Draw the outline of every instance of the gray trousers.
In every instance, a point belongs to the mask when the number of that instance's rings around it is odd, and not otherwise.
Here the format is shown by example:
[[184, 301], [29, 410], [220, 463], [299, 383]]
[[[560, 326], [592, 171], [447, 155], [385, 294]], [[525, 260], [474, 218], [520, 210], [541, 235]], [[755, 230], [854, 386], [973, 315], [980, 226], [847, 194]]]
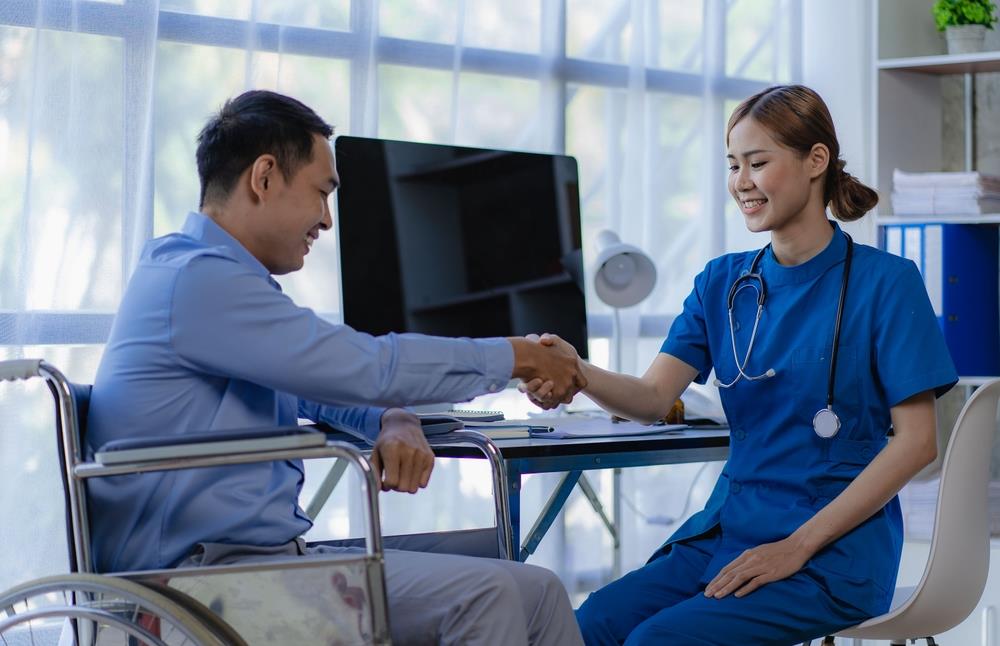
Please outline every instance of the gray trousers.
[[[506, 560], [394, 550], [386, 550], [385, 555], [387, 592], [393, 643], [400, 645], [493, 645], [583, 646], [583, 641], [565, 589], [554, 573], [543, 568]], [[308, 546], [300, 538], [284, 545], [271, 547], [206, 543], [178, 566], [186, 567], [272, 561], [295, 556], [306, 557], [347, 552], [362, 553], [361, 549], [322, 545]]]

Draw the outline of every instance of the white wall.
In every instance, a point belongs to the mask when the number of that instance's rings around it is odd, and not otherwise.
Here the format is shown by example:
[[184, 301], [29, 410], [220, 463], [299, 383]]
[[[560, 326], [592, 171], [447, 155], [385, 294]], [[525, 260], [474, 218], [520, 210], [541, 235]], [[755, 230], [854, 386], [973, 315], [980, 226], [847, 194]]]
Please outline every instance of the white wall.
[[[866, 183], [874, 184], [875, 176], [871, 158], [872, 88], [872, 50], [873, 18], [872, 3], [867, 0], [802, 0], [802, 82], [817, 91], [824, 99], [832, 113], [841, 147], [841, 155], [847, 162], [846, 169]], [[876, 243], [874, 219], [869, 215], [861, 221], [845, 227], [857, 241], [869, 244]]]

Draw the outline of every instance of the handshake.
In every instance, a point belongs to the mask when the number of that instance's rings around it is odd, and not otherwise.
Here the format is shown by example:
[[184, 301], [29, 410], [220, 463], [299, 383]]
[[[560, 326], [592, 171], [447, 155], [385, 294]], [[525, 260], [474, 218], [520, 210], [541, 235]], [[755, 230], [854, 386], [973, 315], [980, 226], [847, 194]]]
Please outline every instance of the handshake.
[[544, 409], [551, 409], [562, 403], [570, 403], [575, 394], [587, 386], [588, 382], [585, 373], [585, 365], [572, 345], [553, 334], [544, 334], [540, 336], [532, 334], [525, 337], [511, 337], [509, 340], [514, 350], [514, 368], [512, 376], [523, 380], [518, 389], [528, 395], [532, 402]]

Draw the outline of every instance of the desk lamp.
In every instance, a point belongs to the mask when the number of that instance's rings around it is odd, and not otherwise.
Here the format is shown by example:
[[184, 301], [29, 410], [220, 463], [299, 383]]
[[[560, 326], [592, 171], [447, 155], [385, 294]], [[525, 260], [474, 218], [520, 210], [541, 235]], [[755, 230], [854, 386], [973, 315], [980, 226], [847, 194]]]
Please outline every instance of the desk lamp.
[[656, 268], [649, 256], [635, 246], [622, 243], [618, 235], [610, 230], [601, 230], [596, 237], [598, 256], [595, 265], [594, 285], [598, 298], [613, 309], [614, 323], [612, 338], [614, 346], [614, 363], [612, 370], [621, 371], [620, 329], [619, 308], [637, 305], [652, 292], [656, 282]]

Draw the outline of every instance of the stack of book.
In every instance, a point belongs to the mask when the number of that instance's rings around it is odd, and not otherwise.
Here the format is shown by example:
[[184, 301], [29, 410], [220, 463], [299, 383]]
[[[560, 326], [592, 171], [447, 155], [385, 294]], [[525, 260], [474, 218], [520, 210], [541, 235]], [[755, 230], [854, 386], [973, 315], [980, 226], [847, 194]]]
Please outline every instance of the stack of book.
[[921, 173], [907, 172], [895, 169], [893, 175], [892, 205], [895, 215], [947, 215], [1000, 213], [1000, 177], [987, 175], [977, 172], [925, 172]]
[[[939, 480], [936, 478], [928, 481], [912, 481], [904, 487], [899, 496], [904, 523], [905, 536], [909, 539], [928, 540], [932, 537], [939, 485]], [[989, 519], [991, 534], [1000, 537], [1000, 481], [993, 480], [989, 485]]]

